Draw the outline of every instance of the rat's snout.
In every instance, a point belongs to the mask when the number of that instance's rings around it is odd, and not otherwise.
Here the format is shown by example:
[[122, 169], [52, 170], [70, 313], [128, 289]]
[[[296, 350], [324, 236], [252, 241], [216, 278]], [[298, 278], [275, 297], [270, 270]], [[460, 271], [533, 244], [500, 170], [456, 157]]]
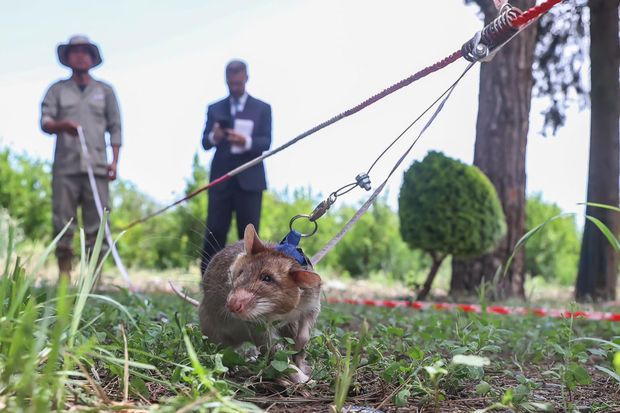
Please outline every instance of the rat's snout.
[[238, 314], [242, 314], [247, 311], [250, 304], [254, 296], [250, 292], [246, 290], [241, 289], [232, 292], [228, 297], [227, 301], [226, 306], [231, 313]]

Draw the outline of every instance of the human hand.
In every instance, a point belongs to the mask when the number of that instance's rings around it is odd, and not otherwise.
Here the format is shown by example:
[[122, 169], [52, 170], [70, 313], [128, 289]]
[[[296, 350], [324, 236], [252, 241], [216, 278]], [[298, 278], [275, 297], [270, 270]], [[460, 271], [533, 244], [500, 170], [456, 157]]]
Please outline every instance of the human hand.
[[63, 131], [68, 133], [73, 136], [78, 136], [78, 131], [79, 123], [69, 120], [65, 120], [60, 122], [60, 126]]
[[113, 181], [116, 180], [117, 176], [117, 163], [113, 162], [107, 166], [107, 172], [109, 181]]
[[234, 146], [243, 147], [245, 147], [247, 140], [247, 138], [243, 135], [238, 133], [231, 129], [227, 129], [227, 138], [230, 144]]
[[220, 124], [217, 122], [215, 122], [213, 128], [212, 127], [213, 136], [213, 140], [215, 144], [217, 144], [226, 136], [226, 132], [225, 130], [221, 128]]

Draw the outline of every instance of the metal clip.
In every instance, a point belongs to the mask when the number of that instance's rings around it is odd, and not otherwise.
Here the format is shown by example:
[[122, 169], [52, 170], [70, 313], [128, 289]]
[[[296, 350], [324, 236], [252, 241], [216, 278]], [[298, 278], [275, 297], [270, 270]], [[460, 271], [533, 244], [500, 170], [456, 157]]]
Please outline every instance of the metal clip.
[[334, 202], [330, 202], [331, 197], [327, 199], [322, 201], [315, 207], [315, 208], [308, 218], [310, 222], [314, 222], [324, 215]]
[[473, 38], [466, 42], [461, 48], [464, 58], [472, 62], [480, 61], [487, 62], [491, 60], [496, 52], [518, 32], [518, 29], [512, 26], [512, 21], [523, 13], [521, 10], [512, 6], [508, 3], [499, 1], [495, 4], [501, 7], [498, 16], [480, 31], [475, 34]]
[[371, 191], [371, 182], [369, 177], [367, 173], [361, 173], [356, 176], [357, 185], [358, 185], [367, 191]]

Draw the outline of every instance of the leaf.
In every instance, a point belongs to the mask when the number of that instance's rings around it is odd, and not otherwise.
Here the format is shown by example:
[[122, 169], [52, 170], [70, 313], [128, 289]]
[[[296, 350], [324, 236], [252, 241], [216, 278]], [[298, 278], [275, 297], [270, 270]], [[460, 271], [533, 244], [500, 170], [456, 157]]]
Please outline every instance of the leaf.
[[588, 215], [586, 215], [586, 219], [587, 219], [596, 225], [599, 230], [603, 233], [609, 242], [614, 248], [616, 252], [620, 252], [620, 243], [607, 226], [603, 222], [596, 218]]
[[510, 388], [503, 394], [501, 401], [501, 404], [506, 405], [510, 405], [512, 404], [513, 396], [513, 390], [514, 389]]
[[[596, 203], [590, 202], [588, 202], [584, 205], [607, 209], [612, 210], [618, 212], [620, 212], [620, 208], [613, 206], [605, 204]], [[585, 204], [583, 203], [581, 205]]]
[[422, 360], [424, 356], [424, 352], [420, 349], [417, 347], [411, 347], [408, 352], [409, 357], [414, 360]]
[[565, 356], [566, 354], [566, 350], [556, 343], [551, 343], [551, 345], [558, 355]]
[[616, 372], [620, 374], [620, 352], [616, 352], [614, 355], [613, 361], [613, 365]]
[[214, 372], [219, 373], [225, 373], [229, 370], [228, 369], [225, 365], [224, 367], [222, 360], [223, 356], [220, 354], [216, 354], [214, 357]]
[[574, 363], [572, 363], [569, 368], [574, 376], [576, 383], [582, 385], [586, 385], [591, 384], [592, 380], [591, 376], [588, 372], [584, 367]]
[[595, 368], [603, 372], [604, 372], [614, 379], [620, 384], [620, 375], [602, 366], [595, 366]]
[[279, 372], [283, 372], [288, 369], [289, 365], [288, 362], [279, 360], [273, 360], [270, 364], [275, 370]]
[[574, 213], [564, 213], [552, 217], [548, 219], [544, 222], [535, 227], [529, 231], [520, 238], [515, 245], [511, 254], [505, 264], [502, 276], [504, 278], [506, 277], [508, 270], [517, 252], [528, 240], [530, 238], [537, 233], [537, 232], [550, 223], [558, 219], [564, 218], [568, 216], [574, 216]]
[[496, 345], [485, 345], [487, 346], [483, 346], [480, 350], [481, 352], [485, 352], [500, 353], [502, 350], [500, 346]]
[[520, 384], [514, 388], [513, 399], [514, 401], [518, 403], [518, 402], [525, 401], [530, 392], [530, 390], [526, 385]]
[[396, 394], [394, 398], [394, 402], [397, 407], [403, 407], [407, 405], [408, 403], [408, 398], [409, 398], [411, 394], [409, 390], [407, 389], [403, 389]]
[[620, 344], [615, 343], [610, 341], [598, 338], [590, 337], [581, 337], [579, 338], [574, 339], [571, 341], [593, 341], [608, 345], [614, 348], [618, 351], [620, 351]]
[[439, 375], [444, 375], [448, 373], [446, 369], [441, 366], [444, 365], [440, 362], [437, 362], [433, 365], [429, 366], [425, 366], [424, 368], [431, 378], [432, 379]]
[[485, 381], [480, 381], [480, 382], [475, 388], [476, 395], [483, 396], [487, 394], [491, 391], [491, 386]]
[[130, 381], [130, 386], [141, 395], [148, 399], [150, 399], [150, 393], [143, 379], [137, 377], [133, 377]]
[[488, 366], [490, 363], [489, 358], [472, 355], [456, 355], [452, 360], [452, 364], [461, 364], [473, 367], [481, 367]]
[[246, 363], [244, 358], [236, 352], [230, 348], [225, 348], [222, 352], [222, 361], [224, 365], [230, 367], [234, 366], [245, 365]]
[[387, 328], [387, 334], [392, 335], [399, 337], [403, 337], [404, 333], [404, 329], [402, 328], [390, 326], [390, 327]]

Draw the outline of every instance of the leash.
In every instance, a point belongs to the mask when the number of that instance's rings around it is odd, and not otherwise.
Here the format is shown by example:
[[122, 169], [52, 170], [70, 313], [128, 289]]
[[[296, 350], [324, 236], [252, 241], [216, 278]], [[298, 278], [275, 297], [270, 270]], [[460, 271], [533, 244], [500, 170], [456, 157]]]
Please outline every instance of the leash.
[[[494, 0], [499, 12], [498, 17], [478, 32], [457, 51], [441, 61], [422, 70], [352, 108], [307, 131], [276, 149], [269, 151], [202, 187], [164, 208], [136, 221], [125, 227], [127, 229], [158, 215], [173, 207], [222, 182], [312, 134], [346, 117], [359, 111], [401, 88], [464, 57], [470, 63], [456, 81], [399, 134], [374, 161], [366, 172], [358, 174], [355, 182], [344, 185], [330, 194], [327, 198], [317, 205], [311, 214], [297, 214], [289, 221], [289, 232], [275, 249], [294, 258], [300, 265], [307, 267], [315, 265], [324, 258], [374, 203], [391, 177], [411, 151], [421, 137], [434, 121], [443, 108], [460, 81], [476, 62], [489, 62], [499, 50], [528, 26], [562, 0], [548, 0], [524, 12], [508, 4], [506, 0]], [[318, 229], [317, 220], [326, 213], [339, 197], [348, 193], [358, 186], [367, 191], [371, 191], [370, 172], [382, 157], [429, 111], [441, 100], [441, 102], [413, 142], [395, 164], [385, 179], [340, 231], [318, 252], [310, 260], [299, 246], [301, 239], [315, 234]], [[295, 221], [304, 218], [315, 225], [310, 233], [303, 234], [293, 228]], [[170, 281], [171, 289], [179, 296], [192, 304], [197, 305], [197, 300], [188, 300], [187, 295], [180, 292]], [[386, 305], [387, 306], [406, 306], [404, 304]]]
[[[335, 123], [360, 111], [393, 93], [433, 73], [446, 67], [462, 57], [471, 62], [482, 61], [489, 61], [499, 49], [526, 27], [563, 0], [547, 0], [523, 12], [511, 6], [503, 0], [497, 0], [496, 5], [501, 8], [498, 17], [456, 51], [439, 61], [390, 86], [353, 107], [327, 120], [304, 132], [277, 148], [266, 152], [166, 206], [154, 212], [132, 222], [122, 229], [127, 230], [165, 212], [170, 209], [223, 182], [293, 145], [303, 139]], [[343, 188], [343, 194], [354, 188], [366, 178], [362, 175], [358, 181]]]
[[374, 203], [395, 171], [411, 151], [415, 145], [443, 108], [457, 84], [476, 62], [489, 62], [495, 55], [500, 50], [522, 31], [535, 21], [539, 16], [545, 13], [562, 0], [549, 0], [525, 12], [525, 13], [505, 2], [496, 1], [499, 11], [498, 16], [461, 47], [462, 56], [471, 63], [453, 84], [402, 132], [391, 142], [372, 164], [366, 173], [359, 174], [356, 178], [357, 182], [348, 184], [331, 193], [327, 198], [316, 206], [312, 213], [308, 215], [302, 214], [296, 215], [291, 222], [290, 226], [292, 231], [292, 223], [299, 218], [305, 218], [314, 223], [315, 227], [311, 235], [315, 233], [318, 228], [316, 221], [333, 205], [338, 197], [347, 193], [359, 186], [368, 191], [370, 190], [370, 182], [369, 173], [377, 163], [410, 128], [443, 97], [443, 99], [429, 120], [414, 141], [396, 163], [386, 178], [354, 215], [336, 235], [317, 253], [312, 257], [311, 262], [315, 265], [324, 258], [359, 220]]
[[[311, 259], [312, 264], [316, 264], [323, 259], [325, 255], [333, 249], [336, 245], [353, 226], [367, 211], [374, 203], [379, 195], [382, 191], [391, 177], [409, 154], [422, 136], [434, 121], [439, 113], [441, 112], [452, 93], [460, 81], [476, 62], [471, 62], [464, 71], [450, 87], [434, 102], [426, 109], [424, 113], [434, 106], [440, 98], [442, 100], [418, 135], [412, 143], [398, 160], [393, 167], [383, 182], [375, 190], [365, 203], [361, 206], [355, 214], [335, 236], [317, 253]], [[423, 114], [417, 118], [401, 133], [397, 139], [400, 139], [423, 115]], [[309, 221], [314, 216], [308, 216]]]
[[[88, 179], [93, 195], [97, 212], [101, 220], [103, 220], [104, 211], [96, 181], [90, 155], [86, 143], [82, 127], [78, 126], [77, 131], [83, 155], [86, 162]], [[106, 220], [105, 225], [105, 234], [106, 240], [109, 246], [116, 265], [130, 291], [134, 292], [135, 290], [132, 284], [126, 268], [123, 263], [116, 247], [116, 245], [112, 237], [109, 224]]]
[[323, 122], [304, 132], [280, 146], [272, 150], [266, 151], [261, 155], [230, 171], [220, 177], [201, 187], [172, 203], [125, 226], [123, 230], [129, 229], [136, 225], [144, 222], [163, 213], [173, 207], [192, 198], [218, 184], [225, 181], [270, 157], [284, 150], [305, 138], [339, 121], [356, 113], [404, 87], [445, 67], [462, 57], [462, 50], [457, 50], [448, 56], [432, 65], [428, 66], [365, 100], [357, 105]]

